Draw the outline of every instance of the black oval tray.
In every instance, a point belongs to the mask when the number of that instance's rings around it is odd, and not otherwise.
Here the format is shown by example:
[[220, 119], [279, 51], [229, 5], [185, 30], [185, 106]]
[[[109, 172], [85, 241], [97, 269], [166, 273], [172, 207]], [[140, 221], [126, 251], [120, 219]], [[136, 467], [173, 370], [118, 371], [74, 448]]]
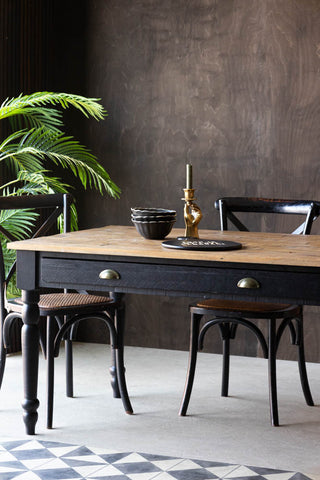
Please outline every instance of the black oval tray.
[[179, 238], [172, 240], [167, 240], [162, 242], [162, 246], [168, 248], [180, 249], [191, 250], [200, 250], [204, 251], [207, 250], [211, 251], [228, 250], [234, 250], [242, 248], [242, 244], [237, 242], [207, 239], [189, 238]]

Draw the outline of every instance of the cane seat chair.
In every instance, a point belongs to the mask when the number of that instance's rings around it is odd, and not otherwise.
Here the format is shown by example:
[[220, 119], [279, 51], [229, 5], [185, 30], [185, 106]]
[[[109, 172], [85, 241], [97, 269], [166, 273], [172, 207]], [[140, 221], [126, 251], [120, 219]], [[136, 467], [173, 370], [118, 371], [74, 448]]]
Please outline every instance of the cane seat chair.
[[[222, 359], [222, 377], [221, 396], [228, 396], [229, 382], [230, 352], [230, 341], [235, 339], [238, 326], [242, 325], [248, 328], [255, 336], [261, 347], [264, 358], [268, 359], [270, 419], [273, 426], [279, 426], [276, 374], [276, 357], [278, 346], [284, 332], [288, 326], [291, 338], [291, 343], [298, 347], [298, 362], [301, 384], [306, 403], [310, 406], [314, 405], [309, 386], [305, 361], [303, 331], [303, 306], [295, 305], [232, 300], [207, 299], [190, 306], [191, 317], [189, 363], [185, 388], [179, 413], [182, 416], [186, 415], [193, 385], [197, 356], [197, 352], [203, 349], [204, 337], [211, 326], [218, 325], [223, 344]], [[219, 210], [221, 230], [228, 230], [229, 220], [239, 231], [249, 231], [240, 218], [238, 212], [246, 212], [242, 216], [254, 212], [261, 214], [283, 214], [298, 215], [300, 222], [303, 215], [304, 221], [291, 233], [296, 234], [310, 234], [313, 222], [319, 216], [319, 203], [310, 201], [279, 200], [255, 198], [230, 197], [217, 200], [214, 206]], [[262, 319], [266, 320], [268, 327], [267, 335], [252, 321]]]
[[[113, 361], [113, 365], [110, 369], [114, 397], [121, 397], [126, 413], [133, 413], [127, 391], [124, 373], [123, 356], [123, 337], [124, 307], [123, 302], [114, 298], [101, 295], [65, 291], [40, 294], [39, 307], [39, 315], [47, 320], [45, 340], [40, 333], [40, 343], [47, 361], [47, 428], [52, 428], [53, 418], [54, 376], [54, 358], [58, 356], [61, 340], [65, 340], [66, 372], [66, 396], [73, 397], [73, 375], [72, 342], [74, 331], [79, 322], [83, 320], [97, 318], [106, 324], [110, 333], [110, 339]], [[49, 194], [47, 195], [35, 195], [16, 197], [0, 197], [0, 210], [34, 209], [41, 212], [41, 221], [32, 238], [38, 237], [52, 232], [52, 228], [56, 225], [57, 220], [62, 214], [64, 234], [69, 230], [70, 222], [70, 209], [73, 198], [68, 194]], [[7, 299], [7, 287], [15, 272], [15, 262], [7, 274], [5, 273], [2, 248], [0, 248], [1, 305], [0, 356], [0, 388], [2, 383], [5, 368], [6, 356], [10, 346], [12, 328], [17, 319], [22, 319], [22, 311], [23, 303], [21, 298]], [[9, 240], [15, 240], [11, 233], [6, 230], [0, 225], [2, 236]]]

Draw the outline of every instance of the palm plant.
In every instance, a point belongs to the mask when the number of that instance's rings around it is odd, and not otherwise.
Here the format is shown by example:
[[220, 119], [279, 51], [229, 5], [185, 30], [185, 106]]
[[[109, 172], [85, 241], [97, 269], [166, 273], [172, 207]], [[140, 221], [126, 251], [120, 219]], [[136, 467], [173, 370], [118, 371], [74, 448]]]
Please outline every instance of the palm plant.
[[[73, 107], [81, 112], [87, 118], [91, 117], [98, 121], [104, 119], [107, 113], [97, 99], [71, 94], [47, 92], [38, 92], [28, 95], [23, 95], [5, 100], [0, 107], [0, 119], [9, 124], [10, 134], [5, 138], [0, 139], [0, 163], [9, 173], [12, 180], [0, 186], [0, 195], [14, 195], [48, 193], [65, 193], [71, 190], [71, 186], [65, 183], [54, 174], [55, 167], [59, 166], [70, 171], [73, 175], [79, 178], [84, 188], [94, 188], [102, 194], [106, 193], [115, 198], [119, 197], [120, 190], [111, 179], [107, 172], [98, 162], [96, 158], [90, 151], [71, 136], [67, 136], [62, 130], [64, 125], [62, 117], [62, 110]], [[9, 216], [4, 212], [0, 212], [0, 225], [6, 226], [16, 238], [21, 238], [31, 229], [36, 217], [33, 212], [27, 211], [21, 217], [21, 212], [11, 211]], [[74, 206], [72, 213], [72, 229], [77, 229], [77, 214]], [[8, 265], [12, 260], [9, 253], [5, 248], [5, 239], [1, 239]]]
[[73, 174], [79, 178], [85, 188], [89, 186], [98, 189], [101, 193], [106, 192], [113, 197], [119, 197], [119, 188], [114, 184], [105, 170], [97, 161], [95, 156], [91, 152], [72, 137], [64, 134], [61, 129], [63, 125], [62, 112], [54, 106], [58, 105], [64, 109], [74, 106], [87, 117], [92, 117], [97, 120], [101, 120], [106, 116], [106, 112], [98, 100], [77, 95], [61, 93], [37, 92], [30, 95], [19, 95], [18, 97], [5, 100], [0, 107], [0, 120], [9, 119], [13, 132], [6, 138], [1, 141], [0, 148], [0, 161], [13, 168], [16, 174], [22, 171], [30, 173], [39, 172], [47, 185], [57, 192], [63, 191], [71, 186], [62, 185], [49, 175], [51, 169], [45, 169], [44, 165], [55, 164], [70, 169]]

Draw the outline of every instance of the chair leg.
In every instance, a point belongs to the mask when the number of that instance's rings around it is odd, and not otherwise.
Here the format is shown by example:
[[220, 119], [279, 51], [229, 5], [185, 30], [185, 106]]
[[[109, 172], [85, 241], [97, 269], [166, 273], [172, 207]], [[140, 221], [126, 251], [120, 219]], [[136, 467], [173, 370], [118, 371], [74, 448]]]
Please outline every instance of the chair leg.
[[115, 360], [116, 376], [116, 380], [120, 395], [125, 410], [127, 414], [132, 414], [133, 412], [127, 389], [125, 376], [124, 357], [124, 330], [125, 324], [124, 305], [120, 308], [116, 309], [115, 316], [115, 325], [117, 337], [117, 345], [115, 351], [115, 355], [113, 352], [113, 357]]
[[[66, 382], [66, 396], [71, 398], [74, 396], [73, 383], [73, 348], [72, 344], [73, 326], [71, 329], [66, 332], [63, 337], [65, 340], [65, 360]], [[59, 329], [61, 329], [65, 323], [71, 318], [67, 316], [55, 316], [55, 319], [58, 325]]]
[[73, 397], [74, 395], [73, 382], [73, 348], [72, 341], [69, 337], [65, 341], [65, 347], [66, 369], [66, 396], [69, 397]]
[[1, 314], [0, 337], [0, 387], [1, 389], [4, 373], [7, 353], [10, 348], [10, 339], [11, 329], [15, 321], [21, 318], [20, 314], [14, 313], [7, 314], [5, 317], [5, 310], [3, 309]]
[[230, 338], [228, 337], [224, 339], [223, 340], [223, 356], [222, 375], [222, 379], [221, 396], [227, 397], [228, 395], [229, 380], [230, 360]]
[[53, 414], [54, 392], [54, 317], [47, 317], [47, 334], [46, 347], [47, 369], [47, 428], [50, 429], [52, 428], [53, 420]]
[[189, 356], [189, 361], [186, 382], [182, 402], [180, 407], [179, 416], [185, 416], [187, 411], [193, 385], [196, 365], [198, 346], [199, 328], [200, 322], [202, 315], [191, 313], [190, 339]]
[[4, 374], [6, 359], [6, 347], [5, 349], [3, 338], [1, 333], [0, 346], [0, 389], [2, 384]]
[[[112, 387], [113, 393], [113, 397], [116, 398], [121, 398], [118, 379], [117, 370], [117, 349], [112, 346], [111, 347], [111, 365], [109, 368], [109, 372], [111, 377], [111, 381], [110, 382]], [[118, 337], [118, 343], [120, 341], [119, 340], [122, 341], [122, 345], [124, 341], [119, 339], [119, 332], [117, 333]], [[118, 331], [119, 326], [119, 324], [117, 329]]]
[[227, 322], [225, 323], [219, 324], [220, 331], [223, 343], [223, 354], [222, 375], [222, 379], [221, 396], [227, 397], [228, 395], [229, 382], [230, 360], [230, 340], [235, 338], [235, 333], [238, 325]]
[[308, 379], [305, 361], [304, 344], [303, 323], [303, 319], [302, 315], [300, 319], [296, 319], [297, 323], [298, 335], [298, 343], [299, 353], [298, 362], [300, 377], [301, 384], [304, 395], [307, 405], [314, 406], [314, 404], [309, 384]]
[[68, 337], [65, 341], [66, 366], [66, 393], [67, 397], [73, 397], [74, 395], [73, 369], [73, 346], [72, 341], [76, 338], [76, 334], [78, 329], [78, 323], [74, 323], [71, 327], [69, 332]]
[[270, 418], [272, 426], [279, 426], [278, 404], [277, 397], [277, 391], [276, 368], [276, 319], [269, 319], [269, 334], [268, 357], [269, 383], [269, 392], [270, 414]]

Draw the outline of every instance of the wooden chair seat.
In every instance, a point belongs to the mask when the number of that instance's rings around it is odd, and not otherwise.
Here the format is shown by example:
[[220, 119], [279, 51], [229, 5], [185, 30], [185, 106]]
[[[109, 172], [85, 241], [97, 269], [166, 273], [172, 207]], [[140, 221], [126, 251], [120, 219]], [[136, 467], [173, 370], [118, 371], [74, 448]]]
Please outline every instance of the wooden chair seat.
[[267, 317], [269, 318], [270, 314], [274, 317], [284, 318], [286, 315], [293, 317], [300, 314], [301, 310], [301, 307], [296, 305], [258, 302], [254, 302], [213, 299], [199, 301], [195, 306], [189, 307], [194, 310], [197, 309], [202, 309], [209, 310], [213, 313], [221, 314], [225, 313], [227, 317], [229, 313], [246, 317], [251, 317], [252, 313], [254, 318], [258, 318], [257, 314], [261, 315], [262, 318]]

